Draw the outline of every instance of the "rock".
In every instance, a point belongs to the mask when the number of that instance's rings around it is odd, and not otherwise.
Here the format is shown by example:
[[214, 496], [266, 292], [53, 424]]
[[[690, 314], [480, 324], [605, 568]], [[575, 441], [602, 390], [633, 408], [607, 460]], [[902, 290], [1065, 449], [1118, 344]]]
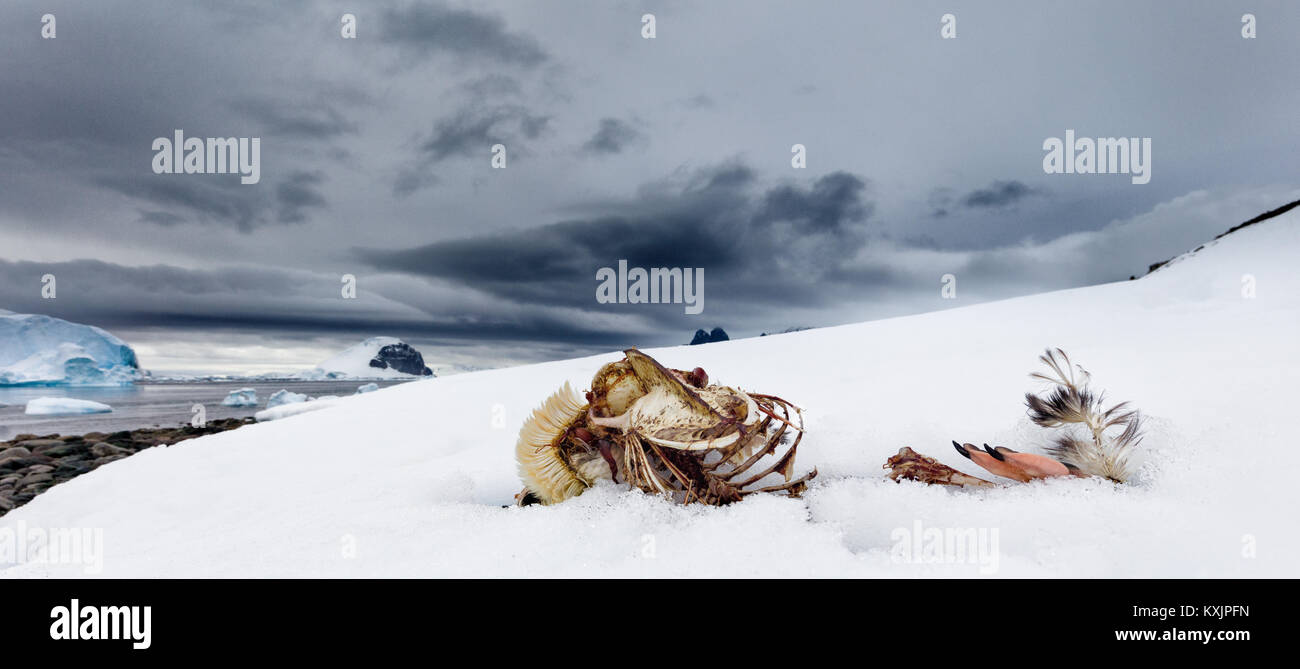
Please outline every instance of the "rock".
[[0, 495], [0, 512], [6, 512], [16, 507], [16, 505], [11, 499], [4, 495]]
[[110, 463], [127, 457], [126, 453], [121, 455], [112, 455], [99, 458], [92, 463], [94, 468], [100, 467]]
[[31, 455], [31, 451], [25, 447], [21, 446], [13, 446], [0, 452], [0, 462], [3, 462], [17, 458], [27, 457]]
[[370, 367], [380, 369], [390, 368], [401, 373], [419, 376], [433, 376], [432, 370], [425, 365], [422, 355], [417, 350], [405, 343], [384, 345], [369, 363]]
[[83, 442], [79, 442], [67, 443], [61, 442], [56, 446], [48, 446], [35, 451], [36, 453], [53, 458], [60, 458], [87, 453], [90, 446]]
[[55, 467], [50, 465], [41, 464], [39, 465], [33, 465], [27, 468], [27, 473], [32, 474], [48, 473], [54, 471]]
[[29, 474], [15, 484], [16, 489], [23, 489], [34, 484], [51, 482], [55, 479], [51, 473], [36, 473]]
[[92, 466], [88, 463], [74, 462], [70, 462], [65, 460], [59, 462], [55, 471], [56, 477], [60, 477], [71, 478], [91, 470]]
[[90, 447], [90, 453], [100, 459], [110, 456], [123, 456], [131, 454], [131, 450], [117, 446], [104, 442], [99, 442]]
[[92, 443], [103, 441], [109, 436], [99, 432], [91, 432], [85, 434], [80, 437], [81, 440]]
[[34, 453], [41, 452], [41, 449], [64, 445], [63, 441], [59, 439], [33, 439], [14, 443], [15, 447], [23, 447]]
[[714, 327], [711, 332], [706, 332], [702, 329], [698, 329], [689, 345], [696, 345], [730, 340], [727, 334], [721, 327]]
[[48, 464], [54, 461], [53, 458], [42, 455], [32, 455], [25, 457], [18, 457], [5, 460], [0, 460], [0, 472], [16, 472], [33, 465], [44, 464]]

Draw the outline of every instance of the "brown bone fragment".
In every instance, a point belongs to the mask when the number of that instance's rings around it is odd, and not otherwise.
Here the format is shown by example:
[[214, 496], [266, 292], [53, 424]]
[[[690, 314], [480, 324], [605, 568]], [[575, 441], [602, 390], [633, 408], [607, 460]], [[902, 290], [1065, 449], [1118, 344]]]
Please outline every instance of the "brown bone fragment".
[[980, 487], [994, 486], [991, 482], [966, 474], [941, 463], [930, 457], [919, 454], [908, 447], [902, 447], [897, 454], [889, 458], [883, 468], [890, 470], [888, 477], [896, 482], [901, 478], [929, 484]]

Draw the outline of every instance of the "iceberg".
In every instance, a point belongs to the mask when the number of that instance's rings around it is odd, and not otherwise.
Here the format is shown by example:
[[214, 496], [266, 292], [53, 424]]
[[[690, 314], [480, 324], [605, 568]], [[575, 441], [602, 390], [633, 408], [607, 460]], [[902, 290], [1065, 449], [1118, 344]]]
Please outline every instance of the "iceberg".
[[369, 383], [358, 387], [356, 394], [363, 394], [375, 391], [379, 389], [378, 384], [374, 383]]
[[0, 386], [51, 386], [55, 385], [106, 386], [129, 385], [142, 376], [135, 353], [126, 343], [100, 328], [71, 322], [43, 315], [21, 314], [0, 310]]
[[301, 403], [310, 401], [312, 398], [304, 394], [281, 389], [270, 396], [267, 403], [266, 408], [269, 409], [284, 405]]
[[47, 416], [93, 414], [113, 412], [109, 405], [87, 400], [82, 400], [64, 397], [41, 397], [28, 402], [25, 411], [26, 415], [43, 415]]
[[255, 388], [243, 388], [230, 392], [222, 402], [222, 406], [239, 407], [255, 406], [259, 403]]

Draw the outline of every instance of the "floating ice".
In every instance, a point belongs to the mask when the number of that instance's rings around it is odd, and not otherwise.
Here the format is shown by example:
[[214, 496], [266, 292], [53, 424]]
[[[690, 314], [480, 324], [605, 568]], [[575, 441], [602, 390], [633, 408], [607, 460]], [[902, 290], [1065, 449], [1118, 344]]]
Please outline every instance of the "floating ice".
[[222, 402], [222, 406], [241, 407], [255, 406], [259, 403], [255, 388], [242, 388], [231, 392]]
[[112, 412], [112, 408], [108, 405], [97, 402], [63, 397], [41, 397], [28, 402], [25, 411], [26, 415], [73, 415], [107, 413]]

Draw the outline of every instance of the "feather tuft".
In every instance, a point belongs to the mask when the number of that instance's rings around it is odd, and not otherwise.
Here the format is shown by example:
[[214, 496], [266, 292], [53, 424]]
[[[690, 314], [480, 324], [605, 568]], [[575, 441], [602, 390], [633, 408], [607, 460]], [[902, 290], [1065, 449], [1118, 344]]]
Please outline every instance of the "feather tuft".
[[568, 429], [586, 415], [588, 407], [575, 390], [567, 383], [544, 401], [531, 415], [521, 428], [516, 447], [516, 456], [520, 476], [526, 488], [545, 504], [551, 504], [576, 496], [585, 490], [591, 484], [564, 456], [561, 445]]
[[1065, 352], [1058, 348], [1047, 350], [1039, 359], [1050, 369], [1050, 373], [1031, 372], [1031, 377], [1052, 383], [1054, 387], [1042, 395], [1026, 394], [1029, 418], [1036, 424], [1045, 428], [1067, 428], [1073, 425], [1080, 425], [1086, 430], [1087, 438], [1069, 434], [1061, 435], [1046, 449], [1051, 456], [1087, 474], [1104, 477], [1117, 482], [1125, 482], [1133, 473], [1133, 452], [1142, 440], [1142, 422], [1140, 413], [1122, 402], [1104, 410], [1104, 395], [1090, 390], [1091, 375], [1080, 366], [1073, 364]]

